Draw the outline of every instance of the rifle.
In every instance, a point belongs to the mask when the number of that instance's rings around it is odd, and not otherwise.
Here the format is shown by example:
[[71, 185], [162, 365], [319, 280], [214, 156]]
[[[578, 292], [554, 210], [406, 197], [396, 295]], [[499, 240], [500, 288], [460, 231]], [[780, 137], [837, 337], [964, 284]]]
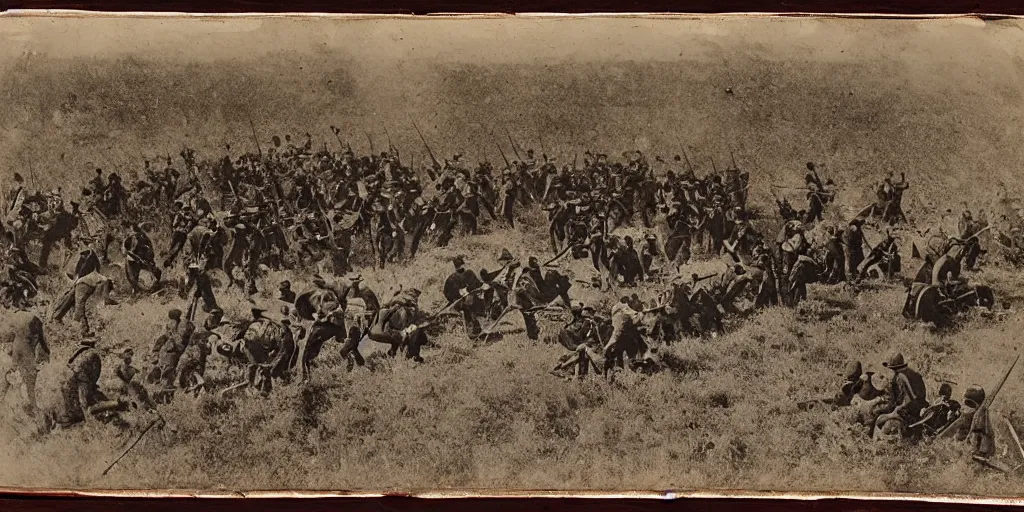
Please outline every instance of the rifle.
[[426, 148], [432, 162], [435, 167], [440, 168], [441, 166], [437, 160], [431, 149], [427, 143], [422, 133], [418, 127], [414, 120], [412, 120], [413, 127], [414, 127]]
[[511, 164], [507, 158], [499, 144], [495, 143], [505, 163], [507, 168], [511, 169]]
[[368, 132], [364, 132], [369, 142], [371, 156], [377, 155], [376, 154], [372, 137]]
[[393, 144], [389, 133], [385, 124], [384, 129], [388, 142], [389, 152], [393, 153], [397, 160], [399, 166], [401, 166], [401, 163], [398, 150]]
[[341, 141], [339, 133], [340, 133], [340, 129], [331, 124], [330, 128], [335, 137], [338, 142], [340, 147], [345, 148], [345, 144]]
[[[259, 156], [262, 162], [263, 157], [261, 147], [259, 143], [254, 124], [250, 115], [249, 120], [254, 140], [257, 147]], [[168, 159], [170, 159], [170, 155], [168, 155]]]
[[[990, 406], [993, 402], [1020, 359], [1020, 355], [1018, 354], [1008, 369], [1004, 374], [992, 393], [986, 397], [983, 406]], [[947, 437], [958, 430], [959, 424], [963, 421], [964, 417], [962, 416], [952, 422], [936, 435], [933, 439], [937, 439]]]
[[732, 163], [733, 169], [739, 170], [735, 160], [734, 155], [732, 150], [730, 150], [730, 155]]
[[516, 145], [507, 128], [503, 126], [503, 128], [506, 134], [518, 161], [521, 162], [523, 161], [521, 157], [518, 152]]
[[164, 419], [158, 414], [158, 417], [150, 422], [146, 428], [145, 428], [128, 448], [103, 471], [101, 475], [106, 476], [112, 468], [130, 452], [142, 439], [151, 429], [159, 423], [165, 423]]
[[713, 170], [713, 172], [717, 174], [718, 173], [713, 157], [710, 157], [711, 162]]
[[682, 152], [683, 156], [688, 168], [692, 173], [694, 169], [692, 165], [685, 150], [685, 148], [682, 148]]

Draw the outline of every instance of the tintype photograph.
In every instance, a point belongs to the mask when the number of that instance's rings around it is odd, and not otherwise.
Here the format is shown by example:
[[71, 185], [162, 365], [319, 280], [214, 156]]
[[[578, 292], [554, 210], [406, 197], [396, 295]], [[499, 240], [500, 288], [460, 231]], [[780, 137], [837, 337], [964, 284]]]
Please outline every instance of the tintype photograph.
[[1024, 320], [1024, 26], [1019, 20], [726, 16], [490, 16], [486, 17], [164, 16], [69, 15], [16, 12], [0, 17], [0, 345], [0, 487], [11, 490], [248, 492], [689, 492], [1018, 496], [1024, 494], [1024, 381], [1018, 359]]

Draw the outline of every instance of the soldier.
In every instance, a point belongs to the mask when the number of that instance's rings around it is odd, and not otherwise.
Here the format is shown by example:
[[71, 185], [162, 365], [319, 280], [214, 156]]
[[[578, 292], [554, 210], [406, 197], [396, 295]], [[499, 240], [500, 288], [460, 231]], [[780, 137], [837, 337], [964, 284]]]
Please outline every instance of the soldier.
[[592, 365], [599, 373], [603, 370], [604, 358], [599, 351], [601, 347], [597, 330], [598, 327], [589, 313], [593, 309], [585, 308], [582, 303], [577, 302], [573, 304], [570, 310], [572, 315], [571, 321], [563, 327], [558, 336], [558, 342], [570, 352], [561, 358], [552, 371], [555, 372], [572, 367], [574, 376], [581, 378], [588, 374]]
[[80, 254], [74, 274], [67, 275], [72, 279], [72, 284], [58, 303], [52, 315], [52, 320], [59, 323], [67, 313], [74, 309], [74, 320], [80, 322], [85, 330], [88, 331], [88, 325], [86, 317], [86, 304], [89, 298], [98, 292], [101, 301], [106, 305], [118, 305], [117, 301], [110, 296], [113, 286], [112, 281], [100, 273], [100, 259], [95, 250], [87, 246]]
[[146, 389], [143, 385], [136, 377], [140, 371], [132, 365], [132, 361], [134, 353], [131, 348], [125, 348], [120, 355], [122, 360], [121, 364], [116, 368], [116, 373], [121, 385], [121, 395], [123, 399], [131, 404], [136, 408], [140, 407], [147, 410], [152, 410], [154, 405]]
[[97, 340], [94, 336], [82, 339], [77, 350], [68, 361], [67, 370], [62, 378], [59, 389], [59, 400], [52, 409], [44, 413], [43, 426], [45, 433], [55, 429], [64, 429], [95, 419], [104, 414], [124, 408], [124, 404], [110, 400], [99, 388], [99, 379], [102, 372], [102, 359], [96, 348]]
[[898, 419], [905, 428], [919, 421], [922, 409], [928, 406], [926, 399], [926, 387], [923, 379], [919, 373], [909, 368], [901, 353], [895, 353], [882, 365], [893, 371], [893, 376], [890, 382], [890, 395], [888, 405], [881, 412], [875, 423], [878, 428], [891, 419]]
[[653, 264], [656, 259], [661, 259], [661, 252], [658, 247], [657, 236], [653, 233], [649, 233], [645, 235], [645, 243], [642, 248], [640, 257], [644, 275], [646, 279], [650, 279], [653, 274], [654, 269]]
[[102, 198], [104, 192], [106, 188], [106, 185], [104, 181], [102, 169], [97, 168], [95, 171], [95, 175], [90, 181], [90, 189], [92, 193], [98, 198]]
[[520, 193], [517, 181], [510, 170], [506, 169], [502, 175], [501, 196], [502, 194], [502, 214], [509, 228], [515, 228], [515, 204], [519, 197]]
[[178, 363], [189, 344], [195, 331], [195, 326], [190, 320], [182, 318], [182, 311], [178, 309], [173, 309], [168, 312], [168, 322], [165, 326], [164, 331], [157, 339], [152, 349], [156, 370], [149, 375], [152, 383], [159, 383], [163, 385], [165, 392], [173, 390], [176, 386]]
[[957, 401], [952, 399], [952, 386], [948, 383], [943, 382], [940, 386], [938, 393], [938, 397], [926, 408], [921, 413], [923, 425], [926, 425], [932, 434], [940, 432], [947, 426], [960, 417], [961, 411], [961, 404]]
[[842, 239], [845, 233], [836, 229], [835, 226], [828, 226], [826, 231], [829, 236], [825, 244], [826, 254], [824, 262], [824, 283], [829, 284], [835, 284], [846, 280], [846, 265], [845, 252]]
[[296, 294], [291, 288], [291, 282], [288, 280], [284, 280], [279, 284], [278, 295], [278, 299], [283, 302], [290, 304], [294, 303], [296, 299]]
[[465, 261], [463, 256], [456, 256], [453, 261], [455, 271], [446, 279], [443, 288], [444, 297], [451, 303], [461, 299], [461, 303], [456, 308], [461, 312], [469, 337], [474, 338], [480, 334], [481, 327], [476, 315], [480, 312], [480, 303], [474, 293], [484, 285], [474, 272], [465, 268]]
[[82, 206], [81, 210], [86, 234], [95, 240], [96, 248], [98, 249], [101, 260], [104, 265], [109, 263], [109, 258], [108, 247], [113, 238], [108, 229], [108, 220], [102, 211], [101, 202], [101, 198], [93, 193], [88, 189], [83, 189], [82, 194]]
[[608, 363], [621, 363], [621, 355], [620, 344], [632, 337], [640, 337], [639, 329], [642, 319], [642, 313], [633, 307], [633, 302], [630, 297], [623, 296], [611, 309], [612, 332], [608, 340], [603, 347], [602, 351], [605, 357], [609, 359]]
[[196, 225], [196, 220], [192, 214], [185, 206], [184, 201], [176, 200], [174, 203], [175, 212], [172, 221], [172, 231], [171, 244], [166, 257], [163, 263], [163, 268], [170, 268], [177, 256], [185, 246], [187, 241], [188, 235]]
[[855, 280], [859, 279], [859, 274], [858, 270], [864, 259], [863, 244], [864, 240], [863, 231], [863, 227], [865, 220], [863, 217], [857, 217], [849, 222], [842, 234], [842, 241], [844, 253], [844, 257], [847, 265], [847, 274], [851, 280]]
[[125, 258], [125, 264], [124, 269], [126, 277], [134, 294], [140, 290], [139, 283], [139, 275], [142, 270], [148, 270], [159, 284], [162, 274], [155, 262], [155, 252], [151, 241], [142, 224], [135, 223], [131, 225], [132, 233], [122, 242], [122, 248]]
[[862, 262], [858, 271], [858, 276], [862, 278], [867, 271], [874, 265], [884, 263], [883, 274], [888, 277], [901, 271], [901, 260], [898, 247], [895, 236], [887, 230], [885, 238], [874, 247], [869, 254], [866, 260]]
[[644, 280], [644, 273], [642, 264], [633, 243], [632, 237], [627, 235], [623, 239], [623, 244], [617, 247], [613, 257], [615, 261], [614, 263], [619, 279], [625, 286], [632, 287], [636, 286], [637, 282]]
[[994, 455], [996, 451], [994, 429], [990, 420], [988, 407], [985, 403], [985, 392], [983, 388], [975, 385], [968, 388], [964, 395], [964, 404], [967, 409], [963, 414], [963, 419], [955, 435], [956, 441], [966, 441], [972, 452], [972, 456], [984, 460]]

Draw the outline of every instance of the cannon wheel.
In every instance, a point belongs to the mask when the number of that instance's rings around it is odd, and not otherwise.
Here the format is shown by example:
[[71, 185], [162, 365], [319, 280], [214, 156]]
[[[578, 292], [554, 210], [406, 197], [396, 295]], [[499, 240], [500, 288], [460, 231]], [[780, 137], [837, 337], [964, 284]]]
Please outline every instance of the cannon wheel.
[[938, 323], [941, 319], [941, 314], [939, 304], [943, 299], [939, 289], [935, 286], [926, 286], [917, 296], [915, 308], [915, 318], [927, 322], [933, 322]]

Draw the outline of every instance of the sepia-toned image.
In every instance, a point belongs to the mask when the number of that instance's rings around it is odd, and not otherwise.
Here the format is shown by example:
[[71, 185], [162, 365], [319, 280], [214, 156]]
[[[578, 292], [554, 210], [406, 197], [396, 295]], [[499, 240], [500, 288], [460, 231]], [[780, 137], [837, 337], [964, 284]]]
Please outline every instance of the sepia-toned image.
[[1015, 19], [905, 19], [749, 16], [522, 17], [122, 16], [21, 13], [0, 16], [0, 307], [0, 488], [61, 490], [421, 492], [640, 491], [854, 494], [901, 493], [1008, 497], [1024, 495], [1024, 370], [1018, 365], [1024, 320], [1024, 26]]

